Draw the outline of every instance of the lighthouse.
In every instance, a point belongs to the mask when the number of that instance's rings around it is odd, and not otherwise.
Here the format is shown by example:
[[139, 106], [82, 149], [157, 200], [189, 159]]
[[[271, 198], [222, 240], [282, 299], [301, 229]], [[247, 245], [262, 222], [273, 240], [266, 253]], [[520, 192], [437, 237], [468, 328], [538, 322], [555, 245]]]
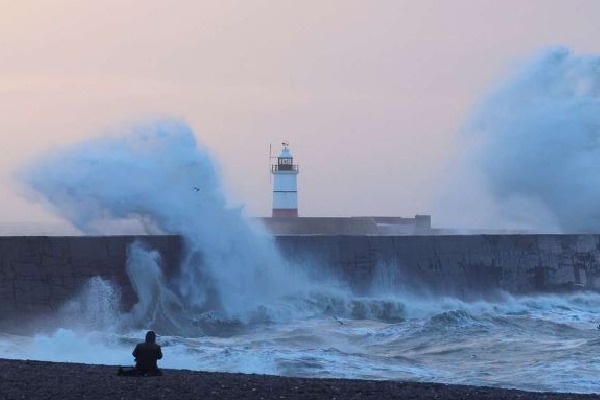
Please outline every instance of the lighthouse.
[[276, 218], [279, 217], [298, 217], [297, 194], [297, 182], [298, 166], [293, 163], [293, 157], [289, 149], [289, 143], [283, 141], [281, 150], [279, 154], [276, 158], [277, 162], [271, 165], [271, 172], [273, 175], [273, 198], [272, 217]]

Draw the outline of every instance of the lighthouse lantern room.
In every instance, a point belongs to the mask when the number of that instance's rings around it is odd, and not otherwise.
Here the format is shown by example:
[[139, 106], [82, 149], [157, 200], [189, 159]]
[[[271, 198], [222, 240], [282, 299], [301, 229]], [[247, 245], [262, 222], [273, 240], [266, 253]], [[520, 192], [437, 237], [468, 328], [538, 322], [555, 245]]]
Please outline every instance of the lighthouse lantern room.
[[297, 194], [297, 182], [298, 166], [293, 163], [293, 157], [289, 149], [289, 143], [283, 142], [278, 158], [276, 157], [277, 162], [271, 165], [271, 172], [273, 175], [273, 198], [272, 217], [298, 217]]

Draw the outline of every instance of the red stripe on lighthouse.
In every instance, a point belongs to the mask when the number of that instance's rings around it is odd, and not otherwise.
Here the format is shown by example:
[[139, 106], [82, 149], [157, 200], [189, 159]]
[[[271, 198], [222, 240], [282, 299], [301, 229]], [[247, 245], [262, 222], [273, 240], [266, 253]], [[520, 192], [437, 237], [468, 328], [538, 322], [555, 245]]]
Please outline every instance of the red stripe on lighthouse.
[[273, 209], [272, 212], [272, 217], [275, 218], [297, 218], [298, 216], [298, 210], [296, 209]]

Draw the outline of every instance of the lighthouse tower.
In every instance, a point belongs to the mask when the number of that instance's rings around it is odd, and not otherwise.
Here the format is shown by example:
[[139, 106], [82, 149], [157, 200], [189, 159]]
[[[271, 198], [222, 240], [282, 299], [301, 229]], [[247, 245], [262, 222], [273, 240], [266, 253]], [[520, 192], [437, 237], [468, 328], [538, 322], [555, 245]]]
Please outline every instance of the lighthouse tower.
[[271, 165], [271, 172], [273, 175], [273, 200], [272, 217], [298, 217], [297, 194], [297, 182], [298, 166], [294, 164], [292, 155], [288, 147], [289, 143], [283, 141], [281, 150], [277, 158], [277, 163]]

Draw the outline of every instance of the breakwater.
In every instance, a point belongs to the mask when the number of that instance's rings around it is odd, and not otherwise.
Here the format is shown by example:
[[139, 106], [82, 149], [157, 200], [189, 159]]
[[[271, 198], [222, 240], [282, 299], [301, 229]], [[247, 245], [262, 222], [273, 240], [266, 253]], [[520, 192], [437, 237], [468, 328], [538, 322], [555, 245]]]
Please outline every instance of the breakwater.
[[[34, 316], [54, 312], [68, 300], [74, 297], [91, 278], [100, 276], [118, 285], [121, 289], [121, 298], [126, 308], [137, 300], [126, 272], [127, 248], [138, 237], [128, 236], [85, 237], [81, 236], [65, 237], [28, 236], [26, 237], [0, 237], [0, 325], [9, 325], [13, 321], [22, 321]], [[150, 247], [159, 251], [163, 261], [163, 268], [167, 276], [176, 272], [183, 246], [181, 238], [174, 236], [144, 236], [139, 238]]]
[[414, 289], [456, 296], [463, 298], [486, 296], [499, 289], [518, 294], [579, 289], [600, 290], [600, 235], [450, 235], [446, 236], [290, 236], [278, 238], [279, 248], [287, 258], [297, 263], [319, 265], [346, 281], [358, 292], [366, 292], [374, 285], [383, 285], [392, 290]]
[[[488, 295], [498, 289], [516, 293], [581, 289], [600, 290], [600, 235], [469, 235], [465, 236], [279, 236], [276, 240], [281, 253], [291, 262], [309, 269], [314, 276], [324, 275], [336, 277], [348, 283], [358, 294], [367, 293], [373, 285], [383, 285], [390, 290], [424, 290], [467, 298]], [[90, 278], [100, 276], [120, 286], [124, 307], [130, 307], [136, 300], [125, 270], [128, 245], [138, 238], [161, 253], [164, 274], [169, 279], [176, 279], [179, 263], [185, 248], [182, 238], [174, 236], [114, 236], [110, 237], [0, 237], [0, 323], [23, 317], [51, 312], [73, 297]]]

